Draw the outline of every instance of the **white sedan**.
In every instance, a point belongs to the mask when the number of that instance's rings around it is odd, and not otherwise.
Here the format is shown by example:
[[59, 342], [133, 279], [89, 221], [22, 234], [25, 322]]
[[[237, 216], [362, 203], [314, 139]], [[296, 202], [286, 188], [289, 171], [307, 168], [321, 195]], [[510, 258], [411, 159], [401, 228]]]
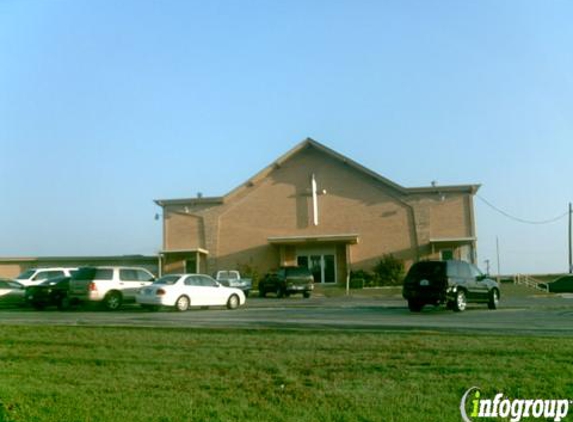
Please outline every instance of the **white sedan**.
[[166, 275], [158, 279], [152, 284], [139, 290], [136, 296], [136, 300], [142, 307], [150, 309], [156, 309], [160, 306], [174, 307], [177, 311], [184, 311], [188, 309], [192, 306], [202, 307], [213, 306], [225, 306], [229, 309], [235, 309], [245, 303], [245, 294], [239, 289], [225, 287], [209, 276], [200, 274], [173, 274]]

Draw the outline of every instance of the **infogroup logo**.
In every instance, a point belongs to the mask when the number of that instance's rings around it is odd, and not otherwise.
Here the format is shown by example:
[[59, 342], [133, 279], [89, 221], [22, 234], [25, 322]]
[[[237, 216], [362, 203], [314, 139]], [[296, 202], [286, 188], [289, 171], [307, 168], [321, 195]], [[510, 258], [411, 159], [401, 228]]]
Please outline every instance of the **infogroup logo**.
[[572, 401], [565, 399], [553, 399], [549, 400], [541, 399], [511, 399], [504, 397], [503, 393], [496, 394], [493, 399], [483, 398], [479, 387], [472, 387], [465, 392], [460, 403], [460, 410], [462, 418], [465, 422], [474, 422], [480, 418], [500, 418], [506, 420], [509, 418], [510, 422], [519, 422], [524, 418], [529, 418], [551, 420], [555, 422], [559, 422], [567, 416]]

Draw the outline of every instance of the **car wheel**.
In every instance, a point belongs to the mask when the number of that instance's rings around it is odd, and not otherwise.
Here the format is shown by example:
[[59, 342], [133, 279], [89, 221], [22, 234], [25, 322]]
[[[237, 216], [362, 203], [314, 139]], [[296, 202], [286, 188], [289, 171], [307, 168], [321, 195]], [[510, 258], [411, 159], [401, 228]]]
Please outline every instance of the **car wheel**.
[[408, 300], [408, 307], [411, 312], [421, 312], [422, 309], [424, 305], [424, 303], [414, 300]]
[[122, 303], [122, 297], [120, 293], [118, 292], [110, 292], [105, 296], [104, 300], [104, 304], [107, 310], [116, 310], [120, 308]]
[[264, 298], [266, 295], [266, 293], [264, 289], [259, 286], [259, 297]]
[[466, 294], [464, 290], [458, 290], [456, 294], [455, 299], [453, 303], [453, 310], [456, 312], [461, 312], [465, 310], [467, 306], [467, 303]]
[[188, 310], [188, 309], [190, 305], [190, 301], [188, 297], [183, 295], [178, 298], [175, 304], [175, 306], [176, 310], [182, 312]]
[[283, 298], [284, 294], [283, 290], [279, 287], [278, 286], [276, 290], [275, 294], [276, 292], [276, 297], [279, 298]]
[[237, 309], [238, 308], [240, 303], [239, 299], [237, 295], [234, 294], [230, 296], [227, 303], [227, 308], [231, 310]]
[[499, 293], [497, 289], [493, 289], [490, 293], [490, 295], [488, 303], [488, 308], [494, 310], [498, 308], [499, 304]]
[[306, 291], [304, 292], [303, 293], [303, 297], [306, 298], [310, 298], [311, 294], [311, 293]]

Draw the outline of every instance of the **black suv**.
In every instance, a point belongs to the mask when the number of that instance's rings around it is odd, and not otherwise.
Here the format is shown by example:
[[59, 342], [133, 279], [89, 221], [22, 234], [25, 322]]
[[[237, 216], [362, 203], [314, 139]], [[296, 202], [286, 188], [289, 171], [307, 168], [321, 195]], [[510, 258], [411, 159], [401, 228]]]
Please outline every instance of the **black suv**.
[[58, 307], [58, 309], [63, 310], [69, 306], [69, 299], [68, 297], [70, 276], [61, 276], [59, 277], [51, 278], [43, 281], [39, 284], [35, 285], [30, 285], [25, 288], [25, 295], [26, 301], [32, 305], [35, 309], [40, 310], [44, 309], [47, 306], [54, 305]]
[[451, 260], [447, 261], [422, 261], [414, 264], [408, 272], [404, 281], [403, 290], [403, 297], [407, 300], [410, 311], [415, 312], [420, 312], [425, 304], [437, 305], [445, 304], [450, 308], [458, 312], [465, 310], [468, 302], [487, 303], [490, 309], [497, 309], [501, 292], [498, 283], [482, 273], [476, 266], [464, 261]]
[[267, 274], [259, 283], [258, 288], [260, 297], [264, 297], [268, 293], [275, 293], [277, 297], [287, 297], [291, 294], [296, 293], [302, 293], [305, 298], [309, 298], [314, 288], [314, 279], [312, 274], [308, 268], [304, 267], [281, 267], [278, 271]]

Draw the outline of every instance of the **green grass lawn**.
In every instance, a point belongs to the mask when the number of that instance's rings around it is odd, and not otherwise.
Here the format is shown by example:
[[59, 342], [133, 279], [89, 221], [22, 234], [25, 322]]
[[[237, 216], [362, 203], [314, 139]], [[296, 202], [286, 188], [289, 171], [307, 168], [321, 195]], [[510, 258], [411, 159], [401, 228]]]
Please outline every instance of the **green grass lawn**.
[[460, 421], [459, 402], [464, 392], [474, 384], [491, 396], [500, 391], [513, 398], [573, 398], [573, 338], [537, 338], [421, 333], [323, 331], [227, 330], [0, 326], [0, 421], [106, 421], [386, 421]]

